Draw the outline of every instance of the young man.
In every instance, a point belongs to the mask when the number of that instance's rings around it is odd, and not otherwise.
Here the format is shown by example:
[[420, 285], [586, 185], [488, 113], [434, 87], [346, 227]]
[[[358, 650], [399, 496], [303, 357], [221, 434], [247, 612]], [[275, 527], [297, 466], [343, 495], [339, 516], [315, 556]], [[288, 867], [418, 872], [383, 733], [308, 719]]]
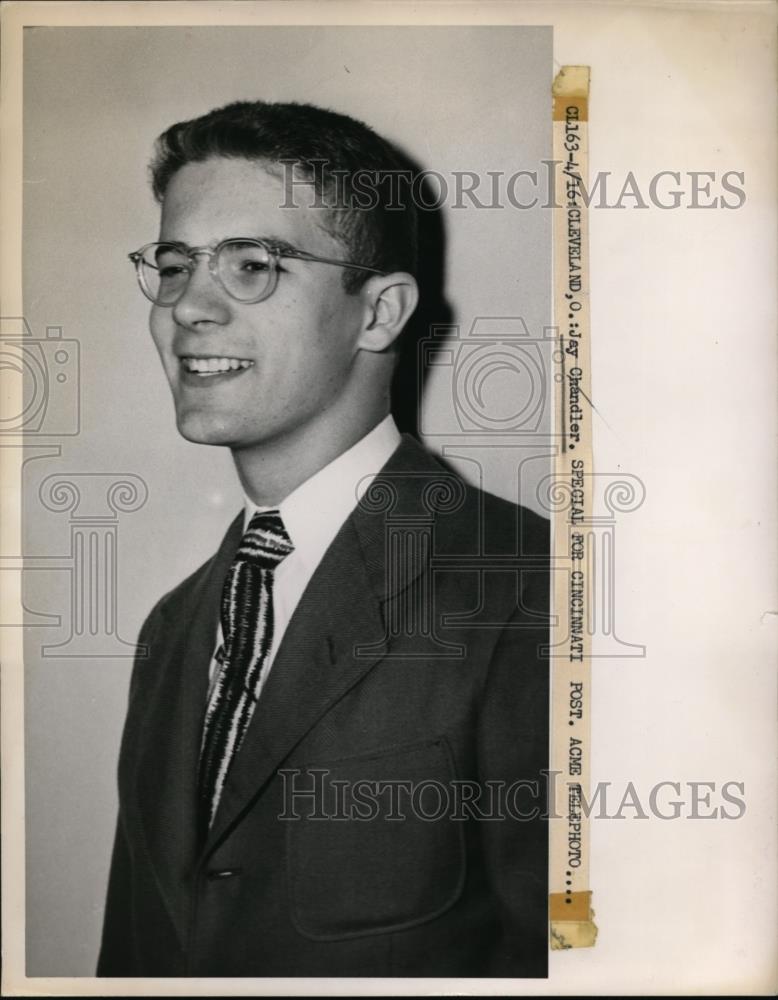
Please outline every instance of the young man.
[[[119, 763], [120, 805], [98, 974], [108, 976], [538, 976], [546, 975], [546, 832], [541, 772], [547, 765], [548, 525], [533, 513], [467, 487], [410, 437], [400, 435], [388, 411], [400, 335], [416, 305], [416, 220], [413, 205], [387, 207], [380, 179], [403, 167], [399, 153], [360, 122], [310, 106], [240, 102], [169, 129], [159, 140], [152, 178], [162, 210], [159, 240], [132, 255], [143, 291], [152, 302], [150, 327], [173, 393], [178, 429], [187, 440], [230, 447], [247, 502], [214, 557], [155, 606], [141, 631]], [[374, 178], [378, 204], [363, 210], [355, 196], [357, 176]]]

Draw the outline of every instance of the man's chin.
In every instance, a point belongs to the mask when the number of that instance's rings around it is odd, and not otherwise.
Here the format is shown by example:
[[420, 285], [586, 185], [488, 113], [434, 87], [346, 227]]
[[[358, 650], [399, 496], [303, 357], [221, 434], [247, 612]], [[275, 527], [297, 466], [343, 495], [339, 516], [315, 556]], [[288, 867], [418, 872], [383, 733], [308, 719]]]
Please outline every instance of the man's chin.
[[236, 435], [234, 430], [212, 419], [204, 419], [200, 416], [181, 414], [177, 415], [177, 428], [182, 437], [192, 443], [228, 447], [236, 445]]

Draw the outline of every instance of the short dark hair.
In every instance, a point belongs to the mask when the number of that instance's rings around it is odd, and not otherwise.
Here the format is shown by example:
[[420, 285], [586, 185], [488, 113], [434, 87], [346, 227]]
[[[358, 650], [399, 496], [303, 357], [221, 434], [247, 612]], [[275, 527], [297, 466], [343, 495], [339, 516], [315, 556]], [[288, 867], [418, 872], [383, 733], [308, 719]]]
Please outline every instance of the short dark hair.
[[[313, 184], [327, 217], [326, 230], [344, 246], [350, 261], [388, 272], [401, 270], [415, 274], [417, 263], [417, 212], [409, 195], [402, 204], [386, 189], [389, 176], [398, 172], [409, 174], [409, 160], [394, 146], [362, 122], [348, 116], [309, 104], [239, 101], [211, 111], [199, 117], [173, 125], [158, 137], [150, 170], [155, 198], [161, 203], [172, 176], [187, 163], [222, 157], [291, 164], [298, 176]], [[343, 278], [346, 291], [354, 292], [366, 281], [366, 272], [344, 269]], [[369, 206], [355, 196], [354, 178], [372, 178]]]

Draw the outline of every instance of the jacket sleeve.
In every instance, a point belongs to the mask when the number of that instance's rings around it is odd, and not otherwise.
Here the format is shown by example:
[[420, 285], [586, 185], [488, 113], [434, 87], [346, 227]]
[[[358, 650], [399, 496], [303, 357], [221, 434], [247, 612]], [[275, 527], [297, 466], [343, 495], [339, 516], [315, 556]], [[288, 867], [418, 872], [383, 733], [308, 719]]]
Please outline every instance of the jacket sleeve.
[[96, 973], [97, 977], [137, 976], [135, 957], [134, 934], [132, 923], [132, 887], [130, 854], [120, 817], [117, 824], [112, 855], [103, 926], [102, 938]]
[[549, 641], [548, 602], [548, 570], [527, 571], [528, 585], [523, 590], [522, 606], [504, 626], [495, 647], [483, 691], [478, 731], [478, 746], [480, 781], [500, 781], [502, 789], [502, 818], [480, 822], [486, 869], [497, 904], [500, 928], [490, 956], [487, 975], [498, 977], [546, 977], [548, 957], [548, 828], [546, 800], [549, 759], [549, 676], [547, 648]]
[[[120, 788], [120, 802], [112, 853], [103, 922], [102, 936], [96, 975], [102, 977], [132, 976], [141, 974], [138, 970], [133, 915], [134, 909], [133, 900], [134, 886], [131, 849], [124, 829]], [[145, 621], [138, 638], [139, 651], [135, 659], [129, 687], [127, 717], [125, 721], [119, 760], [126, 755], [130, 714], [134, 699], [138, 697], [139, 681], [143, 667], [146, 663], [156, 620], [163, 598], [155, 606]]]

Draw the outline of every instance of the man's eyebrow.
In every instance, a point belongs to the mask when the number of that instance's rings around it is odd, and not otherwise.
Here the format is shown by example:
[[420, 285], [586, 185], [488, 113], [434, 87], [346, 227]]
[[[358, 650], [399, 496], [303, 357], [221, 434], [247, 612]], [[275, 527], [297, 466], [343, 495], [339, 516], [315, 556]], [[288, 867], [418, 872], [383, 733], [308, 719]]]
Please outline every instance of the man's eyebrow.
[[[260, 235], [247, 235], [226, 237], [225, 239], [240, 241], [243, 240], [259, 240], [266, 244], [270, 247], [283, 253], [297, 254], [300, 249], [285, 239], [271, 234], [262, 234]], [[183, 241], [170, 239], [159, 242], [180, 247], [185, 250], [192, 249], [190, 245]], [[212, 249], [225, 240], [215, 240], [207, 245]]]
[[282, 252], [297, 252], [299, 248], [290, 243], [286, 240], [280, 237], [275, 236], [271, 234], [268, 234], [256, 237], [276, 249]]

